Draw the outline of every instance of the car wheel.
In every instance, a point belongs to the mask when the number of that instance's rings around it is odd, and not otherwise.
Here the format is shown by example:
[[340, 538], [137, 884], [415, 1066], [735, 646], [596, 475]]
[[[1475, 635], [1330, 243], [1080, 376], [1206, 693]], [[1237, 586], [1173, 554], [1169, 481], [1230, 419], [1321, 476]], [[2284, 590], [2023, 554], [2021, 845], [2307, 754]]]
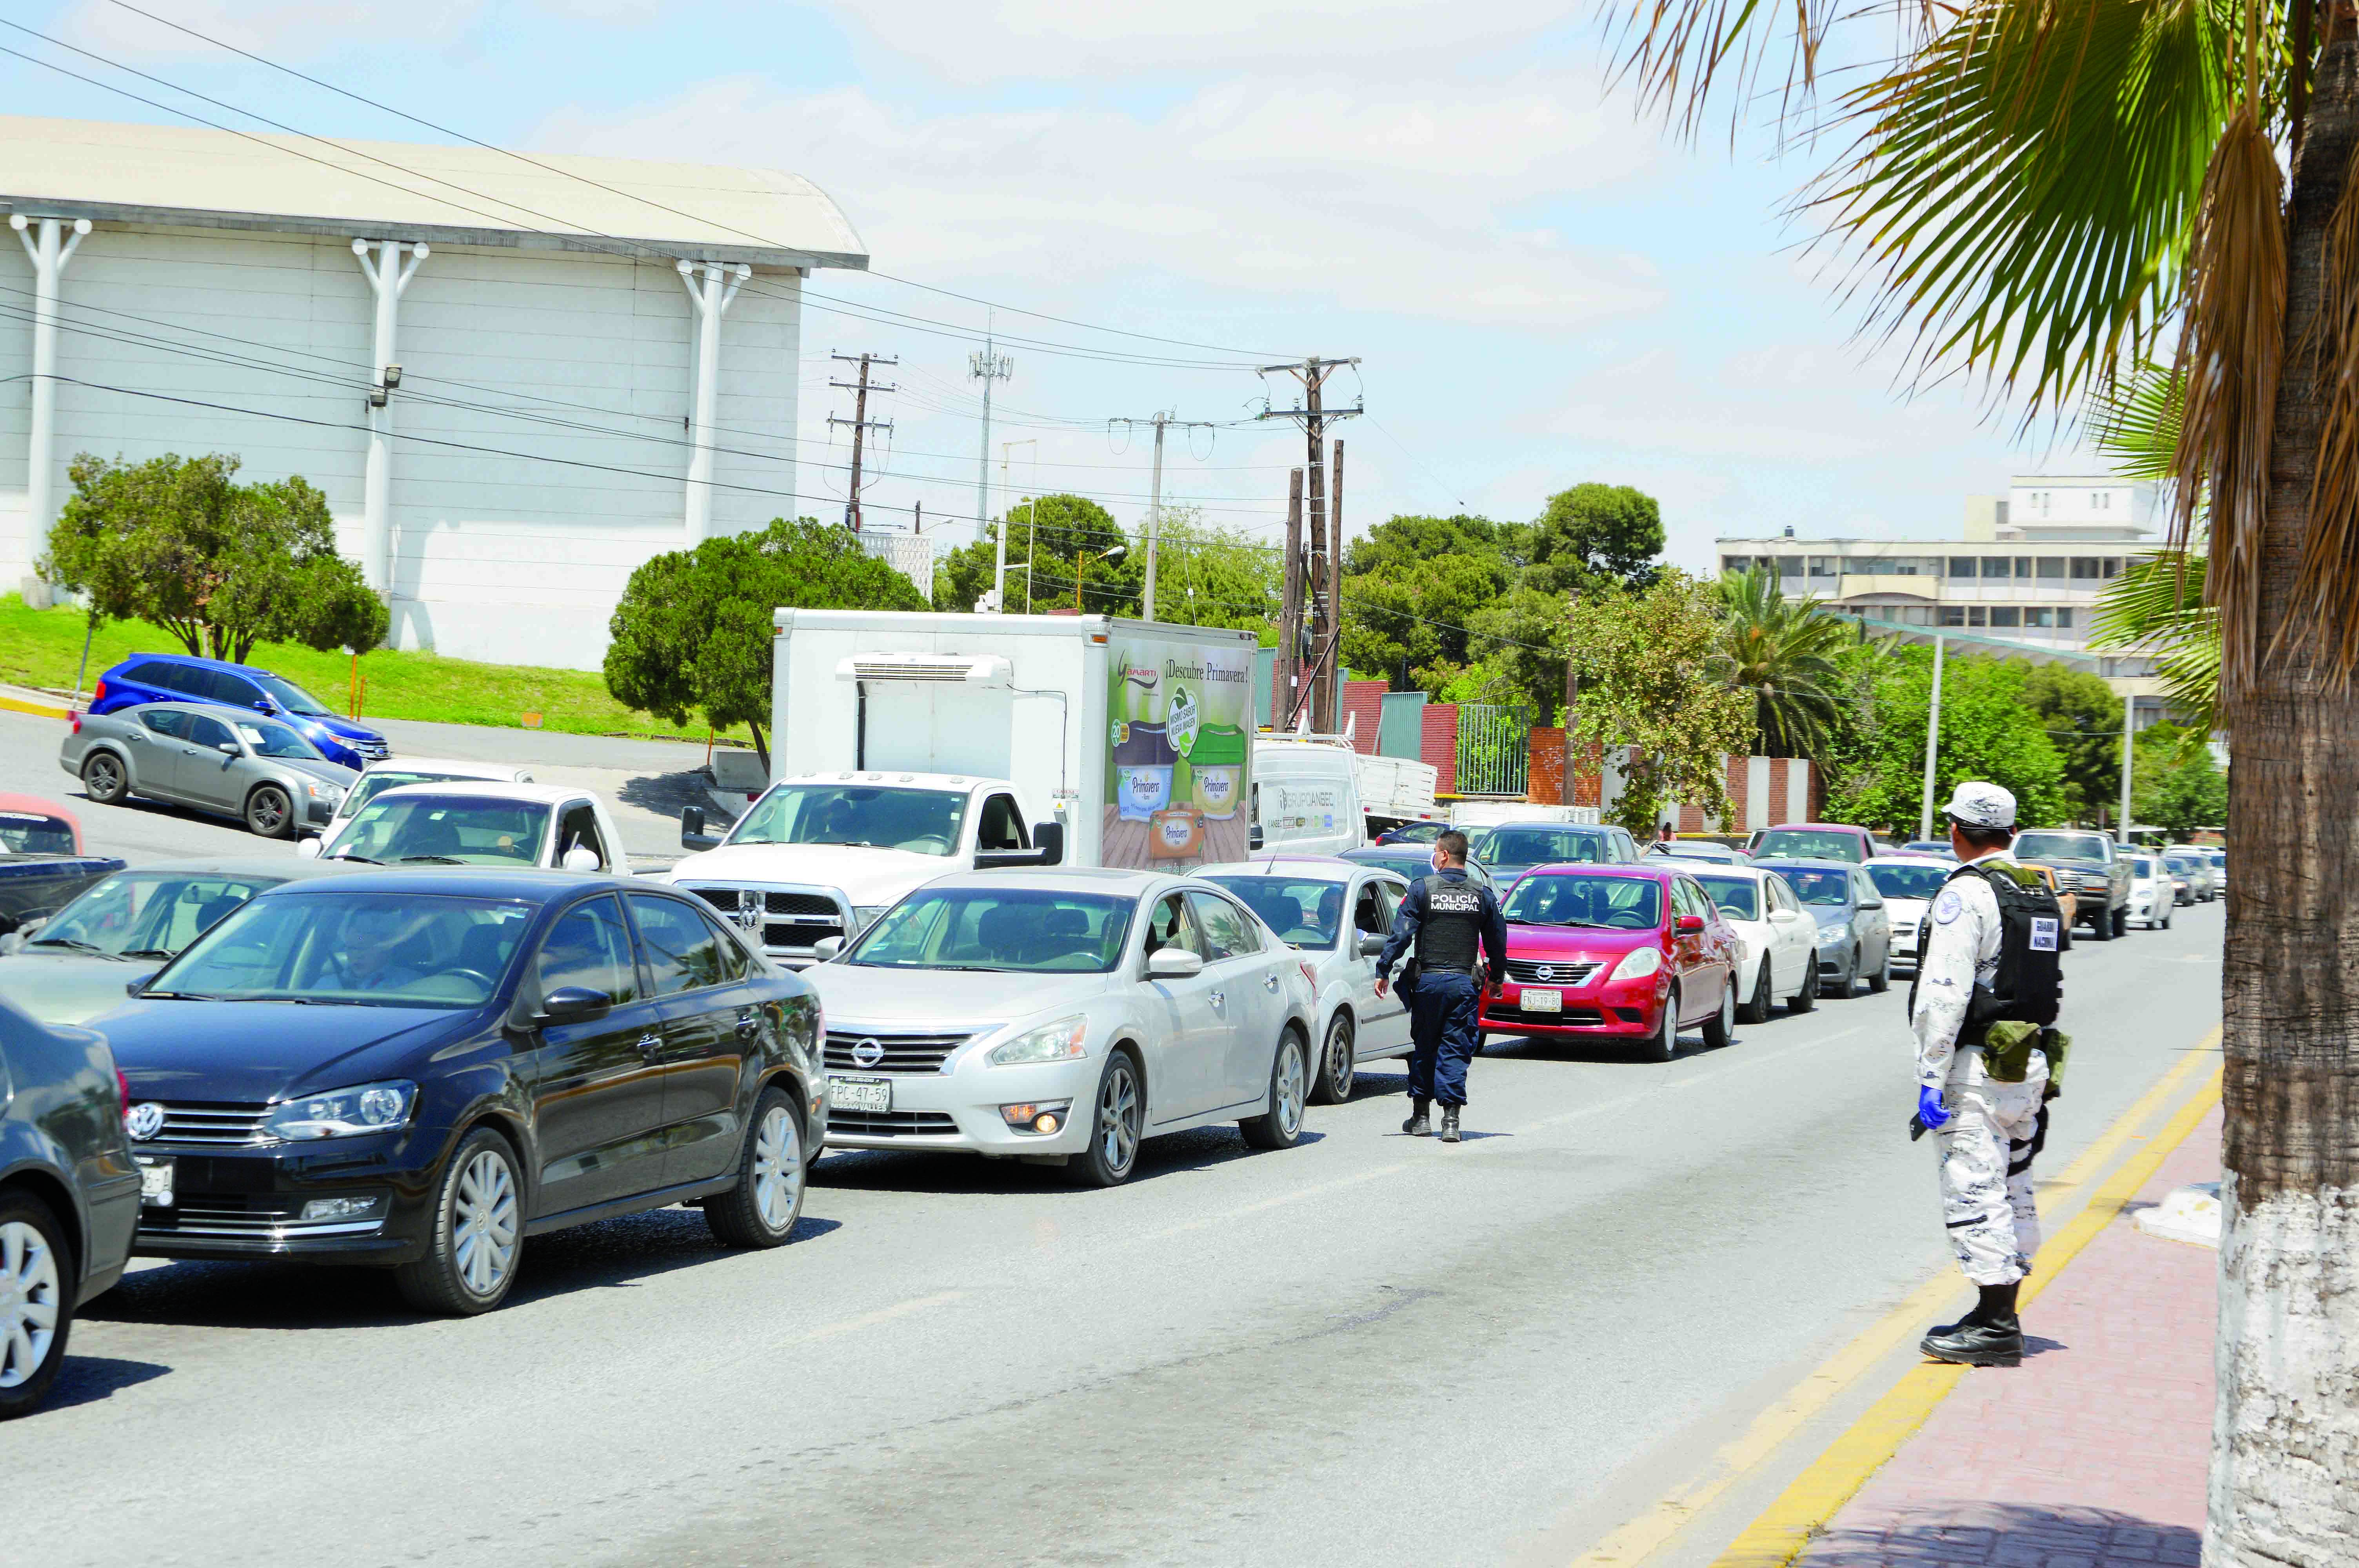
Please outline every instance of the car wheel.
[[1246, 1143], [1261, 1151], [1289, 1148], [1300, 1140], [1309, 1076], [1301, 1037], [1290, 1029], [1281, 1038], [1272, 1066], [1266, 1112], [1238, 1123]]
[[246, 799], [245, 819], [249, 829], [259, 837], [281, 838], [291, 835], [295, 826], [294, 809], [287, 792], [276, 785], [265, 784], [253, 791]]
[[1739, 1013], [1740, 1022], [1749, 1024], [1765, 1023], [1770, 1019], [1773, 1004], [1773, 989], [1772, 983], [1774, 964], [1770, 954], [1765, 952], [1761, 958], [1757, 980], [1751, 998]]
[[2110, 916], [2110, 926], [2113, 936], [2117, 938], [2125, 936], [2127, 933], [2127, 921], [2125, 909], [2115, 909]]
[[95, 804], [111, 805], [121, 803], [129, 793], [127, 776], [122, 762], [108, 751], [94, 751], [86, 758], [81, 774], [88, 797]]
[[1884, 994], [1889, 991], [1891, 981], [1891, 957], [1888, 946], [1878, 970], [1868, 977], [1868, 986], [1871, 994]]
[[2168, 930], [2171, 928], [2174, 914], [2166, 914], [2161, 923], [2161, 929]]
[[1820, 984], [1816, 956], [1814, 951], [1806, 957], [1802, 986], [1786, 1004], [1789, 1014], [1806, 1013], [1814, 1010], [1819, 997]]
[[1671, 1062], [1677, 1055], [1680, 998], [1675, 985], [1663, 1003], [1658, 1029], [1649, 1043], [1647, 1059], [1660, 1063]]
[[1144, 1123], [1144, 1094], [1136, 1065], [1125, 1052], [1116, 1051], [1110, 1054], [1098, 1086], [1089, 1145], [1076, 1163], [1076, 1172], [1086, 1184], [1106, 1188], [1125, 1182], [1133, 1172]]
[[1343, 1104], [1350, 1099], [1356, 1076], [1355, 1037], [1351, 1017], [1339, 1011], [1329, 1025], [1325, 1045], [1321, 1054], [1320, 1072], [1312, 1098], [1318, 1104]]
[[440, 1183], [426, 1257], [396, 1268], [396, 1282], [406, 1301], [421, 1310], [454, 1315], [473, 1315], [495, 1309], [509, 1292], [520, 1258], [523, 1227], [516, 1156], [508, 1141], [489, 1127], [478, 1127], [462, 1140]]
[[709, 1227], [722, 1242], [735, 1248], [766, 1249], [786, 1244], [799, 1218], [804, 1201], [806, 1167], [803, 1135], [790, 1097], [774, 1084], [766, 1087], [758, 1098], [739, 1161], [737, 1182], [726, 1192], [705, 1199], [703, 1206]]
[[2092, 919], [2089, 935], [2092, 940], [2102, 942], [2112, 940], [2113, 935], [2113, 922], [2110, 913], [2103, 910]]
[[27, 1414], [46, 1398], [64, 1358], [72, 1316], [71, 1269], [64, 1232], [49, 1207], [27, 1193], [0, 1194], [0, 1420]]
[[1723, 985], [1721, 1003], [1712, 1016], [1707, 1019], [1702, 1025], [1703, 1040], [1708, 1048], [1717, 1050], [1726, 1048], [1734, 1041], [1734, 1025], [1736, 1015], [1735, 987], [1733, 975]]

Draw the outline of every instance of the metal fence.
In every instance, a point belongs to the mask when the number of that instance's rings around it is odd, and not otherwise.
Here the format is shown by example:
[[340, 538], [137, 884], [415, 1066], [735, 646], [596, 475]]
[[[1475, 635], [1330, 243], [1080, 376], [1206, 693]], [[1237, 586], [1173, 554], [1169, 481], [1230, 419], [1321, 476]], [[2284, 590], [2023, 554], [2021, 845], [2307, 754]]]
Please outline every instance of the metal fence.
[[1458, 708], [1456, 792], [1462, 795], [1524, 796], [1528, 779], [1529, 721], [1527, 711], [1521, 706], [1461, 704]]

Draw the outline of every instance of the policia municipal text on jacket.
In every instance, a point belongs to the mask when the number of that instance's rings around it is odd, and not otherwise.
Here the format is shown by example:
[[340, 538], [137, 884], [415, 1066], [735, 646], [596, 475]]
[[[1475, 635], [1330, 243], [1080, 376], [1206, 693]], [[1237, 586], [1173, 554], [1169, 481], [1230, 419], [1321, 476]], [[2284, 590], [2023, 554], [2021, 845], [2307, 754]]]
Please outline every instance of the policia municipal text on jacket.
[[1478, 960], [1495, 989], [1504, 981], [1506, 927], [1492, 890], [1470, 880], [1465, 870], [1466, 835], [1452, 828], [1438, 837], [1431, 857], [1434, 874], [1410, 886], [1376, 966], [1379, 995], [1405, 949], [1415, 943], [1415, 955], [1401, 972], [1400, 986], [1411, 1011], [1412, 1045], [1408, 1075], [1413, 1112], [1402, 1130], [1415, 1137], [1430, 1133], [1429, 1103], [1438, 1098], [1443, 1108], [1442, 1141], [1461, 1141], [1460, 1113], [1465, 1102], [1467, 1065], [1480, 1044]]

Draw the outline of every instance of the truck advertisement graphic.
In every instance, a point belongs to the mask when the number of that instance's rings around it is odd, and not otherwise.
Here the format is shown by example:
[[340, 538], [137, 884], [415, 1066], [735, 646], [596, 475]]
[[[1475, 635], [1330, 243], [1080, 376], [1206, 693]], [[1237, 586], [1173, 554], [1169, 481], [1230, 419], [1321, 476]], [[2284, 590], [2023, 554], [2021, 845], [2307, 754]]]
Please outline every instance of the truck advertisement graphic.
[[1104, 866], [1177, 871], [1247, 858], [1249, 844], [1249, 781], [1252, 645], [1212, 650], [1197, 645], [1132, 633], [1110, 645], [1106, 784], [1101, 855]]

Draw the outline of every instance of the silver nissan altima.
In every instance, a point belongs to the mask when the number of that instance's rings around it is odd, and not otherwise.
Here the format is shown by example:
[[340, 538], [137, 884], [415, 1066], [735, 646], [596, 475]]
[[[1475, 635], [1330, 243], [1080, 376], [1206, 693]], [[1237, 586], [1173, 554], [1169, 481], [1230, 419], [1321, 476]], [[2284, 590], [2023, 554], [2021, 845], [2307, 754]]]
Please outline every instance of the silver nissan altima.
[[1131, 1176], [1142, 1139], [1232, 1120], [1255, 1148], [1285, 1149], [1299, 1140], [1311, 1075], [1316, 978], [1298, 954], [1223, 889], [1192, 879], [1141, 871], [1016, 869], [950, 874], [910, 892], [845, 948], [804, 972], [823, 1002], [831, 1148], [962, 1151], [1065, 1166], [1087, 1184], [1114, 1185]]

